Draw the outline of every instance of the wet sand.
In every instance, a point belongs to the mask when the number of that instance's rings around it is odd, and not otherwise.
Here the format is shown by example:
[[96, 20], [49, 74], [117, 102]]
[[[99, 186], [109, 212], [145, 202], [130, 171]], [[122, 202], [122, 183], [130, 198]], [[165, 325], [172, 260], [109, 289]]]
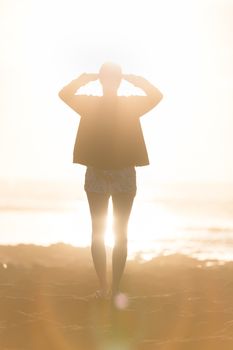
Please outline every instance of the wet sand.
[[[0, 246], [0, 350], [7, 350], [101, 350], [198, 350], [233, 350], [233, 261], [222, 265], [215, 262], [203, 262], [181, 255], [159, 257], [144, 263], [138, 259], [134, 261], [128, 261], [121, 285], [122, 292], [127, 296], [125, 308], [119, 309], [112, 305], [111, 301], [97, 301], [91, 295], [98, 287], [90, 256], [89, 249], [74, 248], [70, 246], [56, 245], [48, 248], [22, 245], [14, 247]], [[111, 275], [109, 266], [109, 280]]]

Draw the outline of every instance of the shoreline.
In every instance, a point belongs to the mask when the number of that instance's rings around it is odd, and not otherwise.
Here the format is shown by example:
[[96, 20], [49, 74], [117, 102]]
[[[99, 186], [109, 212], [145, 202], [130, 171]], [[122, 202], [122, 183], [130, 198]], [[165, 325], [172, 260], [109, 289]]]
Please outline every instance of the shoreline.
[[[83, 247], [74, 246], [74, 245], [61, 242], [46, 245], [42, 245], [26, 243], [12, 244], [0, 244], [0, 264], [9, 264], [27, 266], [37, 265], [48, 266], [67, 266], [79, 263], [82, 258], [83, 263], [88, 265], [92, 264], [90, 245]], [[161, 254], [152, 250], [137, 251], [130, 253], [130, 248], [128, 252], [127, 262], [137, 262], [141, 264], [144, 264], [153, 260], [162, 261], [169, 260], [173, 257], [177, 257], [178, 260], [182, 257], [188, 261], [195, 261], [197, 266], [201, 264], [206, 265], [224, 265], [233, 263], [233, 259], [220, 259], [211, 257], [207, 258], [203, 258], [204, 255], [199, 251], [199, 258], [197, 252], [196, 256], [192, 254], [174, 251], [166, 249], [167, 250], [161, 250]], [[107, 258], [109, 262], [111, 261], [112, 247], [106, 246]]]

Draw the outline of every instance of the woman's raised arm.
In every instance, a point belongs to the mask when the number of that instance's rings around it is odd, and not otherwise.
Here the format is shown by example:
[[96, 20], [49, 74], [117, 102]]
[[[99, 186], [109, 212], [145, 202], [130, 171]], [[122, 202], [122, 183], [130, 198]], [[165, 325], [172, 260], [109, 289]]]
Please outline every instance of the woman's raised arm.
[[150, 83], [149, 81], [144, 78], [143, 77], [131, 74], [124, 74], [123, 73], [122, 78], [131, 83], [135, 86], [141, 88], [146, 94], [154, 103], [154, 106], [160, 102], [160, 101], [163, 97], [163, 95], [160, 90]]
[[75, 109], [76, 105], [76, 96], [75, 94], [79, 88], [86, 84], [99, 78], [99, 74], [95, 74], [83, 73], [77, 78], [73, 80], [67, 85], [62, 88], [59, 92], [58, 94], [61, 99], [68, 105], [72, 108]]

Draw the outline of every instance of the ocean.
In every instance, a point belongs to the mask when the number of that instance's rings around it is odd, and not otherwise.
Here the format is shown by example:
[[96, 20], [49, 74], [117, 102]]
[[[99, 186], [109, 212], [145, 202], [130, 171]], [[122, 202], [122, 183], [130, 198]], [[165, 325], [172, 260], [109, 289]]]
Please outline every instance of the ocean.
[[[129, 259], [136, 257], [147, 261], [156, 256], [175, 254], [184, 254], [202, 260], [217, 260], [221, 262], [233, 260], [233, 198], [212, 198], [208, 199], [188, 198], [157, 198], [145, 200], [136, 197], [129, 224], [128, 233], [128, 245]], [[27, 201], [27, 205], [22, 201], [11, 199], [5, 206], [1, 205], [0, 212], [0, 245], [15, 245], [20, 243], [42, 245], [46, 246], [60, 242], [82, 247], [89, 246], [91, 241], [91, 224], [87, 200], [47, 200], [43, 199]], [[110, 202], [106, 236], [106, 245], [112, 247], [114, 242], [111, 228], [112, 224], [112, 207]]]

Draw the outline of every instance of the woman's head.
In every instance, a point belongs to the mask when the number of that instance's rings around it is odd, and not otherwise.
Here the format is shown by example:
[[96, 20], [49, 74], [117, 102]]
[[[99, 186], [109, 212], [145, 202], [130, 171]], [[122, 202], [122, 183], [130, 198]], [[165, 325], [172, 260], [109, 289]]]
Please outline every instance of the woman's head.
[[106, 62], [100, 67], [99, 74], [99, 79], [102, 85], [104, 93], [108, 94], [108, 93], [112, 94], [116, 94], [122, 79], [122, 71], [120, 66], [114, 63], [110, 62]]

